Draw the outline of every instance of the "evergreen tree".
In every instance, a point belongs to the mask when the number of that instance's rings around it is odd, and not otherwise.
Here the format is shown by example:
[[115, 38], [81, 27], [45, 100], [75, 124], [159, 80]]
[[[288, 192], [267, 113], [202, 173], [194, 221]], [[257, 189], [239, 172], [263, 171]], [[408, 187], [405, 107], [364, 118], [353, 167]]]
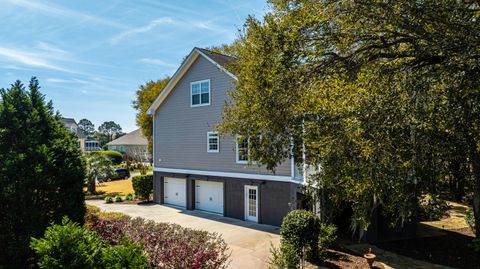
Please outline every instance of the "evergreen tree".
[[0, 265], [12, 266], [16, 268], [25, 267], [31, 262], [31, 252], [29, 248], [30, 237], [41, 237], [47, 227], [51, 222], [60, 223], [63, 216], [67, 216], [75, 222], [83, 223], [85, 208], [83, 189], [83, 185], [85, 177], [85, 165], [80, 151], [77, 146], [77, 138], [66, 129], [60, 120], [60, 115], [54, 113], [52, 102], [46, 103], [43, 96], [39, 91], [39, 84], [37, 78], [31, 78], [28, 91], [20, 81], [16, 81], [9, 89], [0, 89], [0, 241]]

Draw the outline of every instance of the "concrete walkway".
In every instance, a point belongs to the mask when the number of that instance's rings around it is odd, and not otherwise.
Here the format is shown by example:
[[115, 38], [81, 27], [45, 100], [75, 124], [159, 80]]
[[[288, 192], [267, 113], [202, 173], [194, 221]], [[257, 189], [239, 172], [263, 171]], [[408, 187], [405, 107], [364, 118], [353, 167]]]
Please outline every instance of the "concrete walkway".
[[228, 268], [247, 268], [251, 269], [260, 268], [267, 268], [271, 244], [278, 246], [280, 241], [279, 232], [279, 228], [274, 226], [252, 223], [197, 211], [188, 211], [156, 204], [141, 205], [129, 204], [107, 204], [102, 200], [86, 200], [87, 204], [96, 206], [105, 211], [112, 212], [119, 212], [124, 213], [132, 217], [139, 217], [160, 222], [165, 222], [178, 224], [185, 227], [204, 230], [220, 234], [229, 246], [231, 253], [231, 262]]

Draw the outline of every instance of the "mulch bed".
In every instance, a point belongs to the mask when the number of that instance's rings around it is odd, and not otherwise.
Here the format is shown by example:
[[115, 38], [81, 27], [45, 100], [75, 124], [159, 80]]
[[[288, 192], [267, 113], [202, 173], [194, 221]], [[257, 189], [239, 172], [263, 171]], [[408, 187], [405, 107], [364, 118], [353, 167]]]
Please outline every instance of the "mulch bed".
[[399, 241], [380, 243], [376, 244], [379, 248], [415, 259], [423, 260], [432, 263], [457, 268], [480, 269], [480, 254], [476, 253], [467, 246], [475, 236], [469, 228], [461, 228], [463, 229], [447, 230], [442, 230], [447, 234], [443, 236], [410, 239]]
[[[369, 268], [365, 258], [348, 253], [343, 250], [336, 250], [331, 249], [327, 250], [323, 259], [314, 264], [308, 263], [304, 268], [309, 269], [317, 268], [320, 266], [333, 269], [350, 269]], [[372, 268], [384, 269], [383, 265], [375, 261]]]

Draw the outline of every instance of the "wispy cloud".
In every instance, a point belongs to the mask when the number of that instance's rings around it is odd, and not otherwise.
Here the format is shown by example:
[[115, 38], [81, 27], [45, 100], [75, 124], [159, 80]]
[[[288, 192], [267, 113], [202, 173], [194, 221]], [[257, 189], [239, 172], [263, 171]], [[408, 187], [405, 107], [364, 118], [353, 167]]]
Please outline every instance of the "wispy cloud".
[[157, 65], [167, 67], [176, 67], [178, 66], [174, 64], [168, 63], [162, 60], [153, 58], [143, 58], [139, 60], [138, 61], [138, 62], [148, 64]]
[[41, 42], [37, 42], [37, 46], [35, 46], [39, 49], [49, 53], [62, 56], [66, 56], [70, 53], [52, 44], [40, 41]]
[[21, 50], [8, 48], [4, 47], [0, 47], [0, 57], [4, 58], [8, 60], [23, 64], [28, 66], [44, 68], [54, 70], [66, 72], [70, 72], [70, 71], [54, 64], [49, 61], [37, 53], [26, 52]]
[[164, 17], [153, 20], [146, 25], [134, 28], [132, 28], [119, 34], [115, 36], [110, 39], [110, 43], [114, 45], [116, 44], [123, 39], [124, 39], [133, 35], [144, 33], [148, 32], [161, 25], [170, 24], [171, 24], [175, 21], [172, 18], [168, 17]]
[[197, 28], [213, 31], [220, 32], [225, 31], [225, 29], [223, 29], [213, 24], [212, 22], [208, 21], [195, 21], [191, 22], [191, 25]]
[[87, 80], [73, 79], [69, 79], [51, 78], [47, 78], [46, 81], [50, 83], [67, 84], [90, 84], [90, 82], [86, 81]]
[[50, 3], [41, 3], [37, 1], [23, 0], [7, 0], [11, 3], [18, 6], [32, 10], [40, 12], [43, 14], [48, 14], [53, 15], [59, 17], [63, 17], [71, 19], [75, 19], [84, 21], [88, 21], [99, 24], [111, 26], [116, 28], [125, 29], [125, 25], [100, 17], [93, 15], [85, 13], [80, 12], [60, 6]]

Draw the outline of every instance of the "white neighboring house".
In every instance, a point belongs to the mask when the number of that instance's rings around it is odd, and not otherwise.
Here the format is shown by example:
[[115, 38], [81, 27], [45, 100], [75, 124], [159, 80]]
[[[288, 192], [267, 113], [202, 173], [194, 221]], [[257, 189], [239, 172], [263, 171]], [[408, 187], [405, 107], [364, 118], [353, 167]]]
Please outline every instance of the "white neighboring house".
[[148, 151], [148, 141], [146, 137], [142, 134], [140, 129], [137, 129], [118, 138], [108, 143], [107, 144], [108, 149], [118, 151], [129, 156], [138, 161], [144, 163], [149, 163], [151, 159], [150, 153]]
[[92, 139], [88, 138], [78, 126], [77, 122], [72, 118], [61, 118], [61, 120], [67, 129], [77, 135], [78, 141], [77, 143], [79, 147], [82, 151], [88, 151], [101, 150], [99, 141]]

